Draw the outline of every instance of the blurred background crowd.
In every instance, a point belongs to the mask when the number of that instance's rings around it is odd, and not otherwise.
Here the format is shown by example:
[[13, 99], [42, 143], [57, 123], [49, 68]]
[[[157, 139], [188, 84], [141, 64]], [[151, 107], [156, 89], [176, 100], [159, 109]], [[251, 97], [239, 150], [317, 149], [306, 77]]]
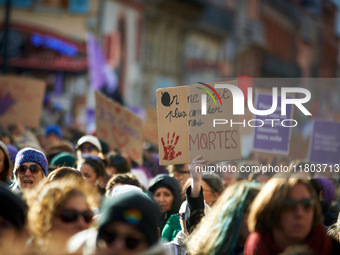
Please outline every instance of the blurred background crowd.
[[[334, 78], [339, 76], [339, 18], [338, 1], [324, 0], [244, 0], [240, 1], [194, 0], [187, 1], [133, 0], [124, 1], [106, 0], [46, 0], [0, 1], [0, 12], [3, 18], [1, 25], [1, 49], [5, 73], [42, 79], [47, 85], [44, 103], [44, 112], [41, 127], [51, 124], [73, 126], [89, 133], [94, 132], [93, 117], [93, 94], [86, 93], [91, 89], [100, 89], [110, 97], [124, 104], [145, 118], [145, 109], [156, 106], [155, 89], [192, 84], [198, 82], [212, 82], [238, 77], [256, 78], [261, 77], [294, 78]], [[335, 115], [339, 119], [339, 112], [334, 110], [340, 101], [338, 85], [324, 87], [318, 105], [313, 105], [314, 111], [322, 111], [322, 116]], [[90, 81], [91, 72], [97, 74]], [[6, 40], [9, 50], [4, 51]], [[315, 91], [312, 95], [319, 94], [319, 89]]]

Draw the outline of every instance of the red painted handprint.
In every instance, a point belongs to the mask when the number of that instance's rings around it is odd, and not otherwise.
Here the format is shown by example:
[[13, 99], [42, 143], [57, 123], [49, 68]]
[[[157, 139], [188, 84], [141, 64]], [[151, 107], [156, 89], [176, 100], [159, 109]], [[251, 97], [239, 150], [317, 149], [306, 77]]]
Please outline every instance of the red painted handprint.
[[[179, 139], [179, 136], [176, 136], [176, 139], [175, 136], [175, 131], [172, 136], [171, 141], [170, 140], [169, 132], [168, 131], [167, 138], [167, 143], [166, 145], [162, 136], [161, 141], [163, 146], [164, 154], [163, 160], [172, 160], [181, 155], [182, 155], [182, 152], [178, 152], [176, 153], [174, 149]], [[175, 139], [174, 141], [174, 137]]]

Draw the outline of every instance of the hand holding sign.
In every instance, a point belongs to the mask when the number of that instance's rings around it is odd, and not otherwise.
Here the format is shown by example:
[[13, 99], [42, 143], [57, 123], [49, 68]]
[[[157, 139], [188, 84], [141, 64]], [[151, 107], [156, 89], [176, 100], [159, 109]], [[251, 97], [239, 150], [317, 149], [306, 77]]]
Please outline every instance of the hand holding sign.
[[206, 166], [206, 162], [202, 157], [201, 155], [197, 156], [192, 160], [192, 161], [189, 167], [190, 170], [190, 174], [193, 179], [201, 179], [203, 174], [203, 167]]
[[181, 155], [182, 155], [182, 152], [175, 153], [175, 147], [178, 142], [179, 138], [179, 136], [178, 135], [174, 141], [175, 135], [175, 131], [172, 136], [171, 141], [170, 140], [169, 133], [168, 131], [167, 138], [167, 142], [166, 146], [163, 137], [161, 139], [163, 147], [164, 153], [163, 161], [164, 160], [172, 160]]
[[199, 197], [201, 190], [201, 181], [203, 174], [204, 166], [206, 166], [206, 162], [201, 155], [197, 156], [192, 160], [192, 161], [189, 167], [190, 171], [190, 175], [192, 179], [191, 188], [191, 192], [190, 196], [195, 197]]

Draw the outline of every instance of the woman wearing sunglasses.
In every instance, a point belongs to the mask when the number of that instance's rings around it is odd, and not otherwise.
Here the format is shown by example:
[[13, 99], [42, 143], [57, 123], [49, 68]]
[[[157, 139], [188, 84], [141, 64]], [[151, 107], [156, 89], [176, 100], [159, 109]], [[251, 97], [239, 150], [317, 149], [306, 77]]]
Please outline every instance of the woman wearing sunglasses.
[[28, 147], [20, 150], [16, 156], [13, 172], [14, 179], [15, 179], [13, 187], [14, 190], [20, 188], [18, 189], [24, 190], [33, 188], [42, 180], [46, 178], [48, 171], [48, 163], [45, 155], [41, 151]]
[[97, 242], [96, 246], [97, 254], [114, 255], [129, 255], [140, 254], [148, 249], [152, 246], [156, 245], [158, 241], [158, 221], [160, 214], [158, 207], [150, 198], [141, 191], [132, 190], [130, 191], [126, 191], [107, 200], [104, 206], [104, 212], [100, 219], [99, 227], [96, 242]]
[[63, 180], [42, 184], [41, 183], [40, 192], [31, 192], [26, 195], [29, 207], [28, 217], [29, 229], [33, 237], [32, 246], [43, 254], [63, 254], [66, 242], [71, 236], [81, 231], [89, 228], [93, 215], [91, 208], [93, 200], [84, 182], [80, 182], [63, 179]]
[[262, 189], [254, 201], [249, 214], [248, 222], [251, 233], [247, 239], [244, 251], [244, 255], [254, 255], [259, 254], [263, 255], [270, 254], [279, 254], [300, 246], [305, 246], [314, 254], [339, 254], [339, 244], [326, 234], [326, 229], [322, 224], [322, 216], [320, 206], [314, 191], [310, 184], [305, 179], [295, 178], [272, 178]]
[[90, 135], [85, 135], [79, 139], [75, 147], [76, 151], [77, 159], [77, 168], [79, 168], [79, 165], [82, 163], [84, 154], [89, 154], [93, 156], [98, 156], [102, 158], [103, 158], [102, 149], [101, 143], [97, 137]]

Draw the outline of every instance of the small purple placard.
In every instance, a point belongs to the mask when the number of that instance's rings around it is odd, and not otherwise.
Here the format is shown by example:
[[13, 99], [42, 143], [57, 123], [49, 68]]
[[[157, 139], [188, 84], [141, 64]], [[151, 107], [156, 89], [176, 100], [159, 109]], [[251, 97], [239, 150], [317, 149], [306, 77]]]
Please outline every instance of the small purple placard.
[[[292, 119], [292, 105], [288, 104], [286, 107], [286, 115], [281, 115], [281, 96], [278, 96], [277, 108], [272, 114], [263, 116], [255, 115], [256, 122], [251, 124], [255, 126], [260, 125], [262, 120], [264, 124], [262, 127], [254, 127], [253, 144], [253, 150], [258, 151], [277, 154], [288, 155], [289, 153], [289, 146], [291, 130], [290, 126], [295, 125], [291, 121], [283, 121], [288, 119]], [[262, 93], [256, 93], [256, 110], [266, 110], [272, 107], [272, 94]], [[282, 125], [282, 120], [284, 123], [285, 126]], [[294, 98], [292, 97], [286, 97], [289, 98]]]
[[319, 120], [314, 120], [313, 131], [310, 144], [309, 155], [309, 161], [312, 163], [327, 164], [332, 165], [340, 163], [340, 122], [325, 121]]

